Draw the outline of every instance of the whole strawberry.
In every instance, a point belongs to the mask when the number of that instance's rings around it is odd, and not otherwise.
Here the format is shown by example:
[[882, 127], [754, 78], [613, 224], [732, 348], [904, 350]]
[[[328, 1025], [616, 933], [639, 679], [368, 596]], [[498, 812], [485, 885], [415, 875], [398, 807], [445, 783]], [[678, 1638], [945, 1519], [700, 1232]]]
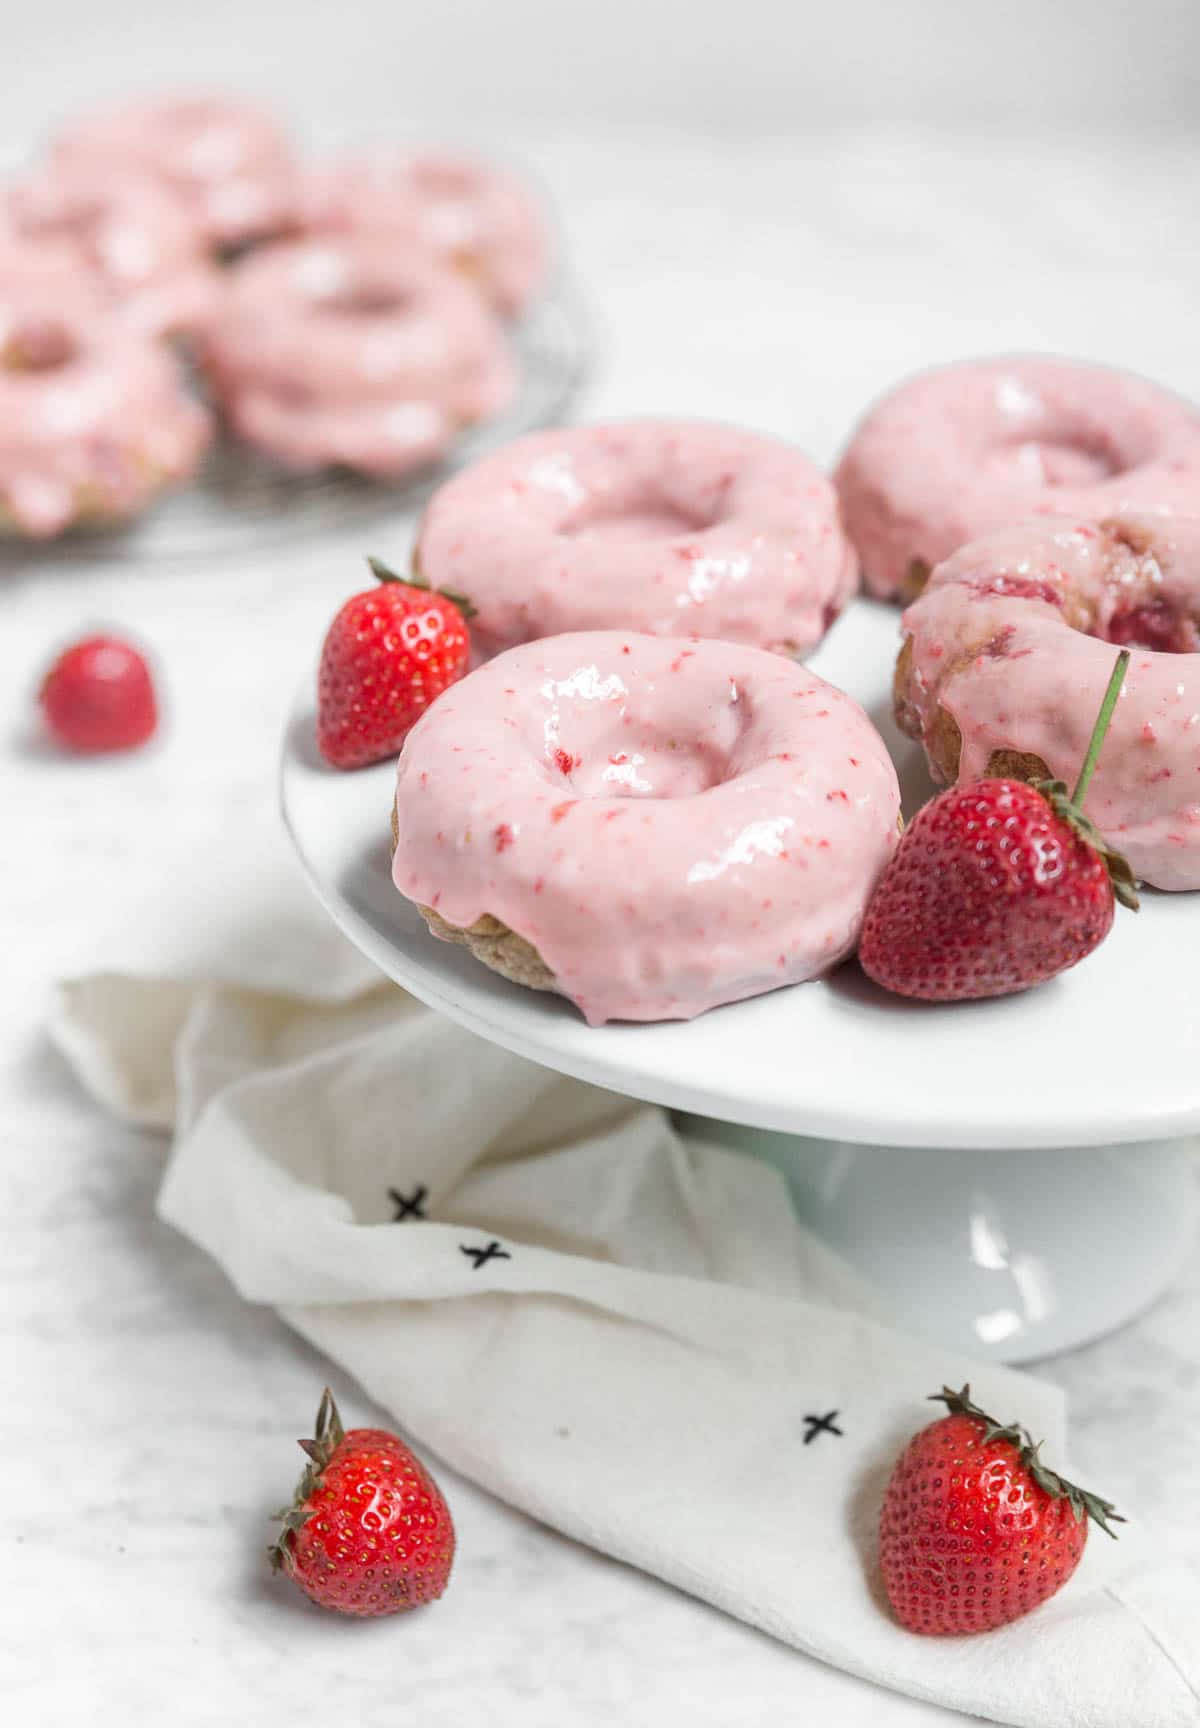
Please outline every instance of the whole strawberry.
[[1136, 911], [1138, 901], [1129, 863], [1109, 848], [1081, 808], [1130, 657], [1124, 650], [1117, 661], [1077, 784], [1071, 795], [1063, 783], [988, 779], [959, 783], [924, 806], [903, 834], [869, 904], [860, 940], [859, 961], [867, 974], [886, 989], [911, 998], [945, 1001], [998, 996], [1020, 991], [1054, 977], [1090, 954], [1111, 930], [1115, 899]]
[[326, 1388], [318, 1410], [314, 1439], [298, 1442], [310, 1459], [297, 1488], [292, 1506], [280, 1514], [284, 1529], [271, 1551], [273, 1568], [284, 1570], [315, 1603], [345, 1614], [367, 1617], [397, 1613], [438, 1599], [447, 1587], [455, 1549], [455, 1534], [450, 1512], [434, 1480], [403, 1442], [385, 1430], [371, 1429], [344, 1431], [331, 1392]]
[[43, 678], [39, 699], [46, 728], [57, 743], [76, 753], [99, 753], [134, 749], [147, 741], [156, 730], [158, 718], [157, 702], [151, 674], [145, 658], [130, 644], [111, 635], [94, 635], [79, 640], [60, 654]]
[[946, 1388], [933, 1399], [945, 1403], [950, 1413], [916, 1433], [897, 1462], [885, 1491], [880, 1530], [882, 1578], [896, 1618], [907, 1630], [932, 1636], [983, 1632], [1011, 1623], [1055, 1594], [1069, 1580], [1083, 1555], [1090, 1518], [1111, 1536], [1110, 1521], [1123, 1522], [1110, 1503], [1076, 1487], [1040, 1462], [1039, 1448], [1022, 1427], [1000, 1425], [971, 1402], [969, 1386], [958, 1393]]
[[317, 742], [327, 762], [340, 769], [354, 769], [397, 754], [407, 732], [430, 704], [467, 670], [469, 644], [465, 620], [473, 611], [464, 597], [432, 590], [418, 578], [401, 579], [376, 559], [367, 560], [380, 586], [352, 597], [337, 614], [326, 636], [318, 676]]

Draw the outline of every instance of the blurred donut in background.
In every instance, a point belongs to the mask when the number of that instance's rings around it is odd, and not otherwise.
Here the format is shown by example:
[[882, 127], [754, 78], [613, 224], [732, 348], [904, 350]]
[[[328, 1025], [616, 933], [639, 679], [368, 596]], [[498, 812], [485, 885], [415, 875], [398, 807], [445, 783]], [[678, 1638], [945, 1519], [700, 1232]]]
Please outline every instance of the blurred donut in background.
[[543, 289], [549, 272], [551, 251], [547, 221], [533, 196], [515, 176], [501, 168], [458, 154], [414, 152], [348, 163], [306, 177], [300, 204], [300, 220], [307, 232], [376, 232], [408, 248], [421, 248], [468, 275], [504, 316], [518, 315]]
[[117, 172], [135, 169], [167, 184], [184, 202], [204, 242], [219, 252], [285, 232], [294, 218], [297, 168], [292, 146], [284, 129], [271, 115], [247, 103], [227, 97], [194, 95], [151, 99], [121, 105], [70, 124], [59, 135], [52, 150], [56, 165], [81, 164]]
[[503, 330], [472, 286], [423, 255], [408, 256], [367, 235], [348, 235], [327, 241], [292, 242], [262, 249], [230, 270], [227, 296], [200, 349], [201, 365], [233, 434], [297, 472], [335, 466], [387, 478], [401, 477], [442, 457], [462, 428], [503, 411], [515, 392], [515, 373]]

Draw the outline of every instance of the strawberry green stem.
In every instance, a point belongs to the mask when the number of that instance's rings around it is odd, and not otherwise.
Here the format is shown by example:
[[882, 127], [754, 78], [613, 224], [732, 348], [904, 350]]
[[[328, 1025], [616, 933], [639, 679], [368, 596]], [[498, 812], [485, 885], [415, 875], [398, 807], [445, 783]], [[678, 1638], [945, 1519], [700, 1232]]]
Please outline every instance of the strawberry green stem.
[[1091, 779], [1098, 762], [1105, 738], [1124, 680], [1130, 657], [1129, 649], [1122, 649], [1117, 658], [1091, 736], [1086, 754], [1070, 801], [1077, 809], [1081, 809]]

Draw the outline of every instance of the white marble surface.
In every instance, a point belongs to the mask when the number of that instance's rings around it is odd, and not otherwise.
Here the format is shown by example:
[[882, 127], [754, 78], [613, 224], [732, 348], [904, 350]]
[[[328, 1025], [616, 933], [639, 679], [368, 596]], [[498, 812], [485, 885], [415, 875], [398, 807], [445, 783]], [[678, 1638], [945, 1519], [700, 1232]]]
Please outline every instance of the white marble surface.
[[[404, 1621], [351, 1627], [313, 1611], [265, 1572], [266, 1516], [291, 1484], [303, 1432], [328, 1367], [269, 1314], [244, 1306], [211, 1266], [152, 1216], [161, 1144], [109, 1122], [82, 1097], [38, 1030], [49, 978], [86, 967], [90, 943], [128, 866], [220, 808], [235, 846], [239, 811], [272, 797], [276, 734], [298, 666], [338, 600], [357, 584], [358, 534], [218, 564], [155, 570], [11, 559], [0, 597], [0, 881], [4, 942], [0, 1019], [0, 1270], [7, 1506], [0, 1524], [0, 1696], [12, 1718], [32, 1725], [276, 1723], [337, 1713], [349, 1723], [547, 1727], [597, 1720], [719, 1728], [791, 1720], [878, 1728], [951, 1719], [826, 1671], [649, 1580], [564, 1541], [446, 1474], [462, 1541], [454, 1585], [442, 1605]], [[1200, 393], [1193, 315], [1200, 288], [1191, 206], [1193, 146], [1157, 142], [1119, 151], [1104, 139], [995, 149], [965, 139], [851, 138], [748, 144], [649, 134], [623, 140], [555, 136], [527, 147], [561, 204], [604, 345], [590, 410], [670, 410], [735, 417], [794, 436], [827, 459], [866, 398], [910, 366], [975, 350], [1036, 346], [1110, 357]], [[1070, 1392], [1076, 1464], [1189, 1563], [1200, 1568], [1200, 1250], [1174, 1291], [1128, 1331], [1044, 1368]], [[137, 631], [159, 659], [170, 712], [161, 743], [125, 762], [66, 764], [42, 748], [30, 723], [37, 674], [56, 642], [100, 620]], [[335, 1374], [349, 1418], [376, 1414]], [[372, 548], [402, 553], [408, 525], [397, 522]]]

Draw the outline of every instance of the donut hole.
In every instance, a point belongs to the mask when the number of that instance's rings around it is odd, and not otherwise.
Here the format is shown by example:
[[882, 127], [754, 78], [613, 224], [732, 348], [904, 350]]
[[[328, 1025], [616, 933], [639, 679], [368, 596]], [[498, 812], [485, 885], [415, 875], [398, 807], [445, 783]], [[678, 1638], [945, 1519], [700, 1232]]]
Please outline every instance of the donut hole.
[[1099, 485], [1130, 471], [1153, 456], [1158, 438], [1154, 425], [1137, 413], [1110, 411], [1084, 412], [1074, 404], [1036, 394], [1020, 393], [1008, 403], [1002, 420], [984, 440], [982, 467], [985, 478], [997, 483], [1037, 489], [1079, 488]]
[[1025, 459], [1035, 460], [1039, 464], [1044, 483], [1051, 487], [1087, 485], [1107, 480], [1123, 472], [1124, 465], [1119, 456], [1106, 441], [1100, 438], [1082, 435], [1072, 440], [1039, 440], [1030, 447], [1031, 455]]
[[593, 492], [559, 524], [559, 534], [574, 540], [630, 543], [674, 539], [706, 530], [713, 525], [714, 515], [697, 505], [652, 487], [630, 491]]
[[1132, 647], [1157, 652], [1191, 654], [1200, 650], [1200, 639], [1196, 621], [1182, 608], [1163, 596], [1157, 596], [1141, 602], [1120, 607], [1110, 616], [1103, 638], [1115, 645]]
[[1110, 437], [1097, 428], [1081, 426], [1050, 430], [1043, 436], [1033, 437], [1017, 432], [990, 454], [984, 465], [988, 478], [1029, 486], [1053, 488], [1088, 486], [1104, 482], [1126, 471], [1130, 465]]
[[726, 741], [679, 736], [631, 727], [604, 741], [572, 751], [566, 743], [552, 751], [548, 766], [554, 784], [569, 787], [568, 796], [597, 799], [628, 798], [690, 798], [725, 782], [732, 775], [731, 750]]
[[76, 340], [66, 326], [51, 320], [31, 320], [16, 325], [0, 346], [0, 371], [40, 374], [54, 372], [67, 366], [77, 357], [79, 350]]
[[670, 693], [657, 689], [658, 714], [642, 714], [637, 694], [615, 672], [605, 677], [597, 666], [582, 666], [570, 677], [542, 687], [547, 706], [535, 710], [526, 739], [558, 799], [670, 799], [696, 796], [737, 776], [742, 770], [742, 741], [752, 715], [752, 705], [743, 691], [713, 702], [714, 691], [698, 689], [686, 673], [693, 652], [685, 648], [669, 666], [668, 685], [678, 672], [684, 682]]
[[321, 298], [317, 303], [318, 311], [349, 319], [372, 319], [391, 316], [401, 316], [411, 313], [416, 303], [416, 296], [400, 289], [364, 285], [347, 287]]

